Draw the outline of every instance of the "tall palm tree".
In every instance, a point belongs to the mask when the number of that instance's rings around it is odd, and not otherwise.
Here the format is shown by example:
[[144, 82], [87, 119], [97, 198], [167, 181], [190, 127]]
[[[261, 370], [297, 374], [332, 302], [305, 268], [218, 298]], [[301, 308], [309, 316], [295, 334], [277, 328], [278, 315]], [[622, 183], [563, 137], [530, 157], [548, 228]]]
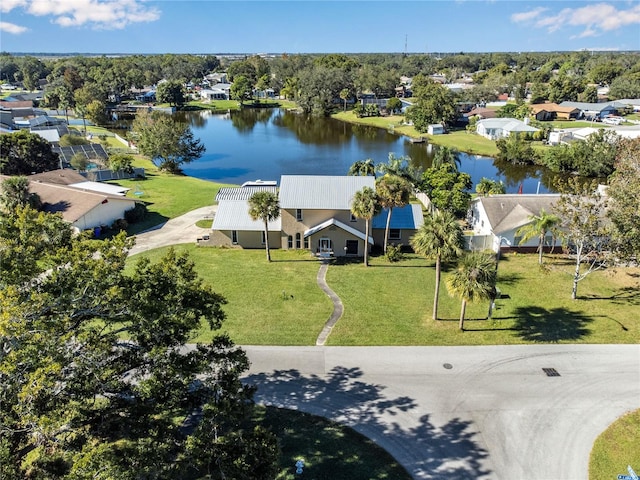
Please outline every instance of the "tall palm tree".
[[260, 191], [253, 194], [249, 199], [249, 215], [254, 221], [260, 219], [264, 222], [265, 244], [267, 260], [271, 263], [268, 232], [268, 223], [276, 219], [280, 216], [280, 208], [278, 198], [275, 193], [267, 191]]
[[375, 176], [376, 167], [372, 159], [368, 159], [355, 161], [350, 167], [347, 175], [352, 176]]
[[543, 249], [545, 236], [549, 232], [553, 232], [555, 237], [557, 233], [557, 226], [560, 222], [560, 218], [556, 215], [548, 213], [543, 209], [541, 209], [539, 215], [531, 215], [527, 218], [531, 221], [518, 229], [515, 235], [522, 236], [519, 244], [523, 244], [537, 236], [539, 240], [538, 246], [539, 258], [539, 264], [543, 265]]
[[463, 233], [459, 223], [451, 212], [443, 211], [437, 211], [434, 213], [430, 213], [425, 216], [424, 222], [410, 241], [413, 250], [418, 254], [424, 256], [429, 259], [435, 260], [435, 272], [436, 276], [435, 283], [435, 289], [432, 319], [437, 320], [441, 271], [441, 262], [453, 259], [460, 256], [463, 251]]
[[450, 295], [462, 299], [459, 326], [460, 330], [464, 330], [464, 322], [467, 303], [479, 300], [490, 300], [494, 298], [497, 278], [497, 273], [494, 255], [483, 253], [476, 252], [469, 253], [463, 257], [457, 268], [449, 277], [446, 282], [447, 288]]
[[370, 229], [370, 222], [372, 218], [380, 212], [381, 207], [374, 189], [365, 186], [362, 190], [356, 192], [351, 204], [351, 212], [355, 217], [365, 219], [364, 261], [365, 266], [368, 266], [368, 241]]
[[388, 156], [388, 163], [381, 163], [377, 165], [376, 170], [384, 175], [394, 175], [403, 178], [412, 184], [412, 186], [417, 187], [421, 181], [423, 172], [421, 168], [411, 165], [411, 157], [405, 156], [397, 157], [394, 153], [390, 152]]
[[388, 237], [391, 217], [393, 208], [405, 206], [409, 203], [410, 197], [412, 190], [412, 186], [410, 182], [403, 178], [395, 175], [386, 174], [376, 181], [376, 191], [380, 204], [382, 208], [388, 209], [388, 213], [386, 223], [384, 242], [384, 252], [386, 253], [388, 241]]
[[445, 164], [449, 164], [454, 167], [454, 170], [457, 171], [461, 161], [460, 158], [460, 154], [458, 150], [452, 147], [440, 146], [436, 151], [432, 163], [432, 168], [438, 169]]

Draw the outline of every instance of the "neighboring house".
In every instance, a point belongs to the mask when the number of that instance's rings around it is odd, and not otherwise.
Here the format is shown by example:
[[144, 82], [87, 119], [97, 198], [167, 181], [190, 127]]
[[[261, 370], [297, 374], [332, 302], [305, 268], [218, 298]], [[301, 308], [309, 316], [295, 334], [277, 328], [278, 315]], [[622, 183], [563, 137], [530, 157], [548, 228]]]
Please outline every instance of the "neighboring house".
[[491, 140], [495, 140], [508, 137], [513, 133], [530, 133], [538, 131], [538, 129], [531, 126], [522, 121], [512, 118], [493, 118], [480, 120], [476, 124], [476, 133]]
[[35, 118], [29, 119], [29, 128], [54, 127], [58, 125], [66, 125], [66, 121], [63, 119], [46, 115], [42, 115]]
[[[206, 84], [212, 85], [224, 83], [228, 83], [228, 78], [226, 73], [210, 73], [205, 76], [204, 79], [206, 82]], [[204, 81], [203, 84], [205, 83]]]
[[231, 84], [225, 83], [219, 83], [212, 87], [207, 89], [200, 90], [199, 94], [202, 99], [207, 100], [230, 100], [230, 92]]
[[[116, 195], [88, 191], [64, 185], [34, 181], [30, 177], [29, 190], [38, 195], [43, 205], [43, 210], [52, 213], [61, 213], [64, 220], [70, 223], [77, 232], [105, 226], [111, 226], [116, 220], [124, 218], [125, 212], [135, 207], [137, 200]], [[9, 177], [0, 176], [0, 181]]]
[[[553, 206], [560, 198], [560, 194], [504, 194], [477, 197], [472, 201], [467, 214], [467, 221], [473, 231], [473, 235], [466, 237], [468, 242], [468, 248], [472, 250], [490, 249], [496, 252], [500, 249], [505, 250], [536, 251], [539, 242], [538, 238], [532, 239], [523, 245], [519, 244], [521, 237], [515, 234], [521, 227], [531, 222], [529, 217], [533, 215], [539, 215], [542, 209], [548, 213], [553, 213]], [[550, 232], [545, 239], [545, 246], [551, 248], [554, 243]]]
[[76, 154], [83, 154], [88, 160], [93, 161], [97, 160], [102, 163], [106, 162], [108, 155], [106, 151], [102, 145], [97, 143], [90, 143], [85, 145], [77, 145], [61, 147], [59, 146], [52, 146], [52, 151], [59, 154], [61, 165], [70, 165], [72, 157]]
[[33, 133], [38, 135], [46, 140], [50, 143], [54, 144], [58, 144], [60, 140], [60, 135], [57, 129], [53, 128], [37, 128], [35, 129], [30, 129], [30, 133]]
[[565, 101], [559, 104], [560, 107], [567, 107], [579, 109], [580, 111], [578, 118], [584, 118], [588, 120], [602, 119], [609, 115], [613, 115], [617, 114], [619, 108], [624, 108], [624, 105], [616, 102], [600, 103], [572, 102]]
[[543, 121], [549, 121], [557, 119], [567, 120], [572, 119], [576, 119], [580, 114], [581, 110], [575, 107], [567, 106], [561, 106], [554, 103], [544, 103], [540, 104], [531, 104], [529, 107], [532, 113], [531, 114], [536, 120]]
[[[382, 245], [386, 223], [386, 211], [371, 221], [373, 235], [365, 235], [365, 220], [356, 218], [351, 213], [351, 204], [355, 193], [365, 187], [375, 188], [375, 178], [371, 176], [340, 176], [282, 175], [279, 189], [274, 185], [261, 185], [256, 181], [241, 187], [221, 189], [217, 195], [218, 209], [213, 224], [209, 242], [215, 245], [236, 245], [243, 248], [264, 248], [264, 225], [261, 220], [253, 221], [248, 214], [248, 199], [257, 191], [265, 190], [279, 193], [280, 217], [269, 224], [269, 245], [274, 248], [307, 250], [317, 255], [346, 256], [363, 256], [365, 239], [370, 249], [375, 237]], [[420, 205], [410, 205], [404, 208], [397, 208], [392, 211], [391, 226], [394, 243], [408, 244], [408, 240], [422, 223], [422, 209]]]
[[466, 118], [470, 117], [475, 116], [479, 119], [483, 119], [496, 118], [497, 116], [497, 111], [494, 109], [480, 107], [474, 106], [470, 111], [463, 114]]

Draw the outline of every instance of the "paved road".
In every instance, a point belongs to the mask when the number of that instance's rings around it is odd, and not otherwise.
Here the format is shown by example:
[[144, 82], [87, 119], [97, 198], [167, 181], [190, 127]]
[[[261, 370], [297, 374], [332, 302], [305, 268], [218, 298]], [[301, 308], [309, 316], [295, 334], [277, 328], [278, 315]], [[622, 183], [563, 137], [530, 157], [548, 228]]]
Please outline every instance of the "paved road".
[[212, 205], [193, 210], [183, 215], [169, 220], [165, 223], [151, 230], [135, 235], [136, 243], [129, 253], [131, 255], [152, 249], [176, 244], [187, 243], [195, 243], [197, 239], [203, 235], [208, 233], [210, 229], [204, 229], [196, 226], [195, 224], [198, 220], [207, 219], [212, 219], [217, 209], [217, 205]]
[[[535, 346], [438, 347], [245, 347], [253, 366], [245, 380], [258, 386], [257, 400], [261, 402], [322, 415], [352, 426], [386, 449], [417, 479], [453, 479], [582, 480], [588, 478], [588, 459], [594, 440], [613, 421], [626, 412], [640, 407], [640, 345], [541, 345]], [[560, 376], [547, 377], [542, 368], [555, 368]]]

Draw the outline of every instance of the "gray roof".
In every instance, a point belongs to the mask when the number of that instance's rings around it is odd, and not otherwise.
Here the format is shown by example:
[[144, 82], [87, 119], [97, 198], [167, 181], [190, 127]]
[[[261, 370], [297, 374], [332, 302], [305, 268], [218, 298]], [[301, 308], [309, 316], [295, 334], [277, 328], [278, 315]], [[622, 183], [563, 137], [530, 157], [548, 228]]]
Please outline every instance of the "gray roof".
[[482, 125], [488, 129], [495, 129], [497, 128], [511, 132], [533, 132], [538, 131], [538, 129], [529, 125], [522, 121], [512, 118], [489, 118], [480, 120], [476, 123], [476, 127]]
[[[215, 215], [212, 227], [213, 230], [227, 230], [250, 231], [261, 231], [265, 229], [262, 220], [252, 220], [249, 214], [249, 206], [247, 200], [224, 200], [219, 203], [217, 211]], [[268, 227], [270, 231], [281, 231], [281, 221], [279, 216], [276, 220], [269, 222]]]
[[276, 186], [266, 185], [268, 186], [256, 186], [234, 187], [225, 187], [221, 188], [216, 196], [216, 201], [239, 200], [248, 201], [255, 192], [266, 191], [271, 192], [277, 195], [278, 191]]
[[[362, 232], [333, 218], [331, 218], [309, 229], [304, 232], [304, 238], [308, 238], [308, 237], [325, 229], [330, 227], [335, 226], [363, 240], [365, 239], [365, 234]], [[374, 242], [373, 237], [369, 236], [368, 239], [368, 243], [373, 244]]]
[[283, 175], [281, 179], [280, 192], [280, 206], [284, 209], [317, 209], [340, 210], [350, 210], [353, 197], [355, 193], [365, 187], [375, 188], [375, 178], [371, 176], [325, 176], [303, 175]]
[[618, 108], [623, 105], [615, 105], [616, 102], [596, 103], [578, 102], [563, 101], [559, 105], [563, 107], [570, 107], [579, 109], [583, 111], [595, 111], [599, 112], [607, 108]]
[[[424, 222], [424, 218], [421, 205], [417, 204], [410, 204], [403, 207], [398, 207], [394, 208], [391, 215], [390, 228], [393, 229], [401, 229], [405, 230], [418, 229]], [[381, 213], [376, 216], [372, 219], [372, 229], [385, 229], [388, 213], [388, 209], [384, 209]]]
[[495, 235], [504, 232], [517, 228], [530, 222], [529, 216], [534, 215], [539, 215], [543, 208], [547, 213], [553, 213], [553, 206], [560, 198], [559, 194], [505, 194], [485, 197], [478, 197], [474, 201], [482, 204], [489, 220], [491, 229]]

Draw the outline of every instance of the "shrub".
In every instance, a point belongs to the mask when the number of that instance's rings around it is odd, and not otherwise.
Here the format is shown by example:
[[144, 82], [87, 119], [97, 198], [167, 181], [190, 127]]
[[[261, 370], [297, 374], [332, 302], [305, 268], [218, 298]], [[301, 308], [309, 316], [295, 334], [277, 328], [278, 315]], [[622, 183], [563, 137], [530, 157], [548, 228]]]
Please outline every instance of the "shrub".
[[113, 230], [120, 231], [126, 230], [128, 227], [128, 221], [123, 218], [114, 221], [111, 227]]
[[147, 214], [148, 210], [146, 205], [141, 203], [136, 203], [132, 209], [125, 211], [125, 216], [124, 220], [130, 224], [136, 223], [144, 219]]
[[388, 261], [393, 263], [402, 260], [403, 256], [402, 249], [402, 244], [397, 245], [391, 244], [387, 245], [387, 249], [385, 255], [385, 256]]

